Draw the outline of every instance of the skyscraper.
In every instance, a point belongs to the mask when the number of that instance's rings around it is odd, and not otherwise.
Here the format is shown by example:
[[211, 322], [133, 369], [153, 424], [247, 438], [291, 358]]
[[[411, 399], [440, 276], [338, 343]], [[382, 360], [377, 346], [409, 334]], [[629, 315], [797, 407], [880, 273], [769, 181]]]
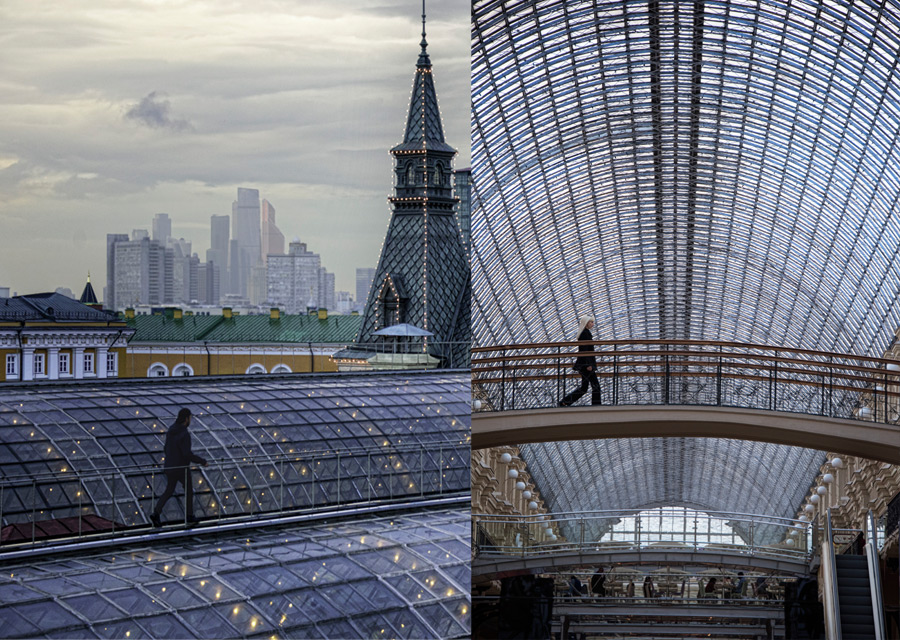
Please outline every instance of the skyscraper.
[[154, 216], [152, 223], [152, 240], [165, 244], [171, 236], [171, 220], [167, 213], [159, 213]]
[[214, 292], [216, 297], [214, 302], [208, 302], [208, 304], [216, 304], [221, 293], [230, 291], [230, 281], [228, 272], [230, 236], [230, 221], [228, 215], [212, 215], [210, 219], [210, 247], [206, 254], [206, 263], [215, 265], [218, 272], [218, 284]]
[[117, 303], [115, 297], [115, 245], [119, 242], [128, 242], [130, 237], [126, 234], [107, 234], [107, 283], [104, 289], [103, 299], [104, 307], [110, 310], [114, 310], [118, 309]]
[[363, 309], [368, 299], [369, 292], [376, 272], [376, 268], [366, 267], [366, 268], [356, 268], [356, 304], [359, 309]]
[[116, 305], [115, 309], [120, 310], [132, 305], [143, 304], [158, 305], [172, 302], [174, 291], [174, 251], [146, 237], [137, 240], [114, 242], [114, 268], [113, 297]]
[[307, 250], [306, 244], [295, 240], [290, 243], [288, 254], [281, 256], [271, 255], [268, 266], [268, 299], [271, 304], [283, 309], [288, 313], [304, 313], [309, 305], [319, 307], [321, 272], [320, 256]]
[[430, 352], [446, 361], [464, 362], [468, 355], [470, 335], [470, 284], [468, 258], [462, 244], [454, 211], [457, 201], [452, 192], [452, 159], [457, 152], [445, 142], [426, 39], [424, 15], [422, 37], [403, 142], [390, 150], [394, 157], [395, 187], [391, 198], [392, 216], [356, 343], [361, 345], [374, 343], [374, 331], [398, 323], [409, 323], [432, 333]]
[[248, 293], [251, 270], [261, 262], [261, 218], [259, 192], [257, 189], [238, 188], [238, 199], [233, 203], [232, 212], [232, 237], [237, 243], [238, 256], [232, 256], [231, 267], [233, 271], [232, 279], [238, 289], [233, 292], [246, 297]]
[[285, 246], [285, 237], [276, 224], [275, 213], [275, 209], [268, 200], [263, 199], [261, 207], [262, 225], [261, 233], [262, 247], [262, 260], [265, 265], [267, 261], [268, 254], [283, 255]]
[[470, 242], [471, 234], [472, 186], [471, 169], [467, 168], [454, 171], [454, 189], [455, 195], [458, 201], [456, 212], [462, 243], [468, 255], [470, 252], [471, 246]]

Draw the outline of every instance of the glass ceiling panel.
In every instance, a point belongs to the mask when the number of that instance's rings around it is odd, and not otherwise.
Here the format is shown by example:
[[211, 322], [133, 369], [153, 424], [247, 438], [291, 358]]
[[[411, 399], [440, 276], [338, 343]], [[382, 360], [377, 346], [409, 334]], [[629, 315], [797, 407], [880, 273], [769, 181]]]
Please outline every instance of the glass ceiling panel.
[[[253, 529], [221, 535], [137, 545], [79, 556], [76, 562], [52, 562], [33, 557], [20, 565], [7, 565], [0, 581], [0, 617], [15, 637], [51, 634], [66, 637], [234, 637], [260, 634], [296, 637], [390, 637], [435, 638], [470, 633], [469, 510], [431, 509], [384, 517], [367, 517], [347, 523]], [[254, 567], [222, 572], [205, 560], [232, 548], [242, 548]], [[425, 533], [435, 546], [467, 550], [464, 558], [443, 554], [421, 553], [401, 540], [412, 532]], [[378, 539], [375, 548], [342, 548], [349, 532]], [[308, 564], [325, 569], [326, 580], [305, 579], [317, 574], [302, 567]], [[309, 548], [325, 554], [311, 561]], [[84, 585], [75, 591], [58, 585]]]
[[[146, 524], [155, 497], [162, 492], [161, 464], [166, 430], [182, 406], [195, 414], [190, 428], [194, 452], [212, 463], [193, 472], [196, 515], [215, 516], [359, 501], [375, 498], [411, 496], [469, 489], [470, 386], [467, 374], [418, 373], [303, 376], [269, 381], [180, 379], [176, 381], [106, 382], [100, 384], [68, 385], [64, 394], [54, 386], [0, 386], [0, 478], [3, 524], [48, 520], [94, 514], [123, 525]], [[170, 500], [162, 519], [183, 519], [181, 500]], [[96, 408], [80, 409], [89, 400]]]

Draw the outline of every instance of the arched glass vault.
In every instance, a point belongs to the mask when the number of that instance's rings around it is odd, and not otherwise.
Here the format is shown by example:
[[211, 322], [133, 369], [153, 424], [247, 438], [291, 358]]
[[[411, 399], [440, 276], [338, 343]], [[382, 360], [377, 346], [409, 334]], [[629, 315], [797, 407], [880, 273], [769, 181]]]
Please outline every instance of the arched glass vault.
[[[476, 347], [573, 340], [579, 314], [594, 315], [597, 340], [712, 340], [879, 356], [891, 345], [900, 321], [900, 69], [900, 7], [897, 3], [717, 0], [694, 2], [648, 0], [475, 0], [472, 13], [472, 156], [476, 194], [473, 218], [473, 327]], [[748, 442], [673, 438], [527, 445], [521, 453], [551, 509], [638, 508], [674, 503], [702, 509], [794, 515], [824, 458], [823, 452]]]
[[478, 198], [474, 224], [475, 342], [480, 345], [571, 339], [577, 314], [592, 313], [597, 319], [595, 339], [685, 338], [760, 343], [880, 356], [898, 327], [900, 272], [900, 149], [900, 87], [897, 52], [900, 48], [900, 8], [893, 3], [791, 2], [535, 1], [484, 0], [473, 3], [473, 172]]

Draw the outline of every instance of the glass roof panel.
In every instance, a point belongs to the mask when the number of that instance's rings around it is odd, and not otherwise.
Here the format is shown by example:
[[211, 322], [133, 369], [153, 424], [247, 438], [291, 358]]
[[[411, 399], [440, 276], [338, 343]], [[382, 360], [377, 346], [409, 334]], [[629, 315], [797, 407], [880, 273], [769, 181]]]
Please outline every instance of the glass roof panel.
[[[466, 571], [469, 562], [447, 554], [424, 558], [410, 550], [409, 546], [382, 533], [406, 531], [428, 532], [436, 548], [469, 549], [469, 509], [442, 508], [403, 512], [387, 516], [365, 516], [346, 523], [279, 526], [241, 530], [214, 538], [208, 536], [150, 541], [105, 551], [89, 551], [72, 560], [57, 562], [36, 556], [8, 566], [0, 588], [0, 615], [17, 637], [49, 632], [70, 637], [233, 637], [266, 634], [319, 637], [367, 637], [385, 628], [391, 636], [432, 638], [469, 634], [469, 590], [451, 581]], [[247, 557], [268, 558], [268, 565], [218, 573], [212, 564], [201, 561], [238, 546], [246, 549]], [[380, 542], [375, 549], [342, 548], [348, 530], [361, 531]], [[328, 556], [303, 559], [306, 548], [321, 552], [331, 546]], [[419, 590], [396, 587], [406, 581], [420, 585]], [[48, 580], [67, 584], [66, 588], [47, 588]], [[382, 567], [389, 567], [387, 578], [380, 577]], [[67, 587], [83, 584], [77, 593]]]
[[[55, 385], [0, 387], [0, 458], [8, 461], [0, 465], [3, 524], [49, 520], [93, 514], [126, 526], [146, 524], [156, 495], [162, 492], [161, 465], [165, 432], [182, 406], [195, 414], [190, 428], [194, 452], [212, 462], [193, 473], [195, 506], [206, 517], [257, 513], [287, 507], [304, 507], [468, 489], [470, 386], [466, 373], [414, 372], [396, 374], [330, 375], [284, 378], [276, 381], [180, 379], [69, 385], [62, 394]], [[184, 518], [181, 500], [170, 500], [162, 518], [176, 520]], [[88, 400], [98, 408], [79, 409]], [[371, 406], [376, 397], [386, 408]], [[300, 411], [283, 410], [289, 403]]]

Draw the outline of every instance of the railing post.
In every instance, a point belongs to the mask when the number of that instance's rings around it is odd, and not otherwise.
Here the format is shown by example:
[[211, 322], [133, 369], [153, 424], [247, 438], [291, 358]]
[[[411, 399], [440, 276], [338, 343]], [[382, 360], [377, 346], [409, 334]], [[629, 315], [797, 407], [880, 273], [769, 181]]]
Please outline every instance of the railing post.
[[311, 478], [312, 487], [311, 488], [311, 500], [313, 509], [316, 505], [316, 473], [314, 465], [310, 464]]
[[618, 405], [618, 357], [615, 352], [617, 349], [617, 345], [613, 344], [613, 349], [614, 353], [613, 358], [613, 370], [612, 381], [613, 385], [612, 392], [613, 402], [611, 403], [615, 406]]
[[505, 355], [501, 365], [501, 396], [500, 409], [501, 411], [505, 410], [505, 403], [506, 381], [506, 366]]
[[371, 453], [367, 451], [366, 479], [367, 483], [367, 500], [371, 503], [372, 495], [371, 497], [372, 489], [371, 466]]
[[778, 351], [775, 351], [775, 357], [774, 366], [772, 371], [773, 375], [772, 383], [771, 404], [771, 410], [777, 410], [777, 395], [778, 373], [778, 363], [777, 359], [778, 355]]
[[110, 521], [111, 519], [111, 527], [112, 533], [115, 533], [116, 509], [116, 500], [115, 496], [116, 482], [116, 474], [113, 472], [111, 476], [111, 512], [112, 510]]
[[439, 448], [439, 495], [443, 495], [443, 472], [444, 468], [443, 459], [443, 448], [442, 444]]
[[[670, 355], [666, 354], [664, 360], [665, 364], [664, 379], [664, 404], [668, 405], [670, 402], [670, 369], [669, 356]], [[666, 349], [668, 350], [668, 345], [666, 345]]]
[[716, 378], [716, 405], [721, 407], [722, 403], [722, 367], [721, 344], [719, 347], [720, 355], [718, 356]]
[[285, 507], [284, 504], [284, 459], [283, 456], [280, 460], [280, 468], [279, 472], [281, 477], [280, 482], [279, 510], [283, 512]]
[[340, 456], [340, 452], [337, 452], [336, 462], [337, 472], [337, 504], [341, 504], [341, 479]]
[[31, 516], [32, 528], [32, 546], [35, 541], [35, 526], [36, 504], [36, 480], [32, 480], [32, 512]]
[[420, 495], [424, 497], [424, 447], [420, 445]]
[[565, 395], [564, 393], [560, 394], [561, 384], [562, 383], [563, 392], [565, 388], [564, 386], [565, 382], [562, 378], [561, 353], [561, 349], [558, 345], [556, 349], [557, 353], [556, 366], [557, 371], [556, 382], [556, 398], [557, 402], [561, 400]]

